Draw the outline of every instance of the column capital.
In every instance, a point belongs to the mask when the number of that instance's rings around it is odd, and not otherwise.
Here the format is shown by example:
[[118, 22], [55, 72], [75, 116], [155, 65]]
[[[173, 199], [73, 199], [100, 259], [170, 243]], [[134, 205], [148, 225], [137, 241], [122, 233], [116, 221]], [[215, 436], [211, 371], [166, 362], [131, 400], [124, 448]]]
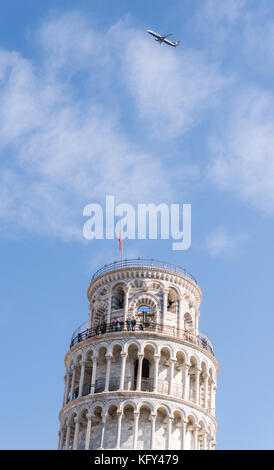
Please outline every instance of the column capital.
[[86, 416], [88, 420], [90, 420], [94, 417], [93, 414], [89, 413], [88, 412]]
[[111, 354], [106, 354], [105, 356], [108, 360], [112, 358], [114, 356]]
[[81, 419], [79, 417], [75, 417], [74, 420], [75, 424], [77, 424], [81, 423]]
[[122, 352], [120, 353], [121, 357], [127, 357], [128, 353], [126, 352]]
[[117, 410], [117, 414], [118, 416], [122, 416], [123, 414], [123, 410]]
[[154, 354], [154, 360], [160, 360], [160, 356], [161, 358], [160, 354]]
[[157, 417], [157, 413], [151, 413], [150, 417], [151, 415], [151, 420], [156, 420]]
[[142, 359], [144, 356], [144, 354], [143, 353], [139, 353], [137, 354], [138, 358]]
[[140, 412], [139, 411], [135, 411], [133, 412], [134, 416], [135, 419], [139, 418]]
[[86, 365], [89, 363], [85, 360], [82, 360], [78, 363], [82, 366]]

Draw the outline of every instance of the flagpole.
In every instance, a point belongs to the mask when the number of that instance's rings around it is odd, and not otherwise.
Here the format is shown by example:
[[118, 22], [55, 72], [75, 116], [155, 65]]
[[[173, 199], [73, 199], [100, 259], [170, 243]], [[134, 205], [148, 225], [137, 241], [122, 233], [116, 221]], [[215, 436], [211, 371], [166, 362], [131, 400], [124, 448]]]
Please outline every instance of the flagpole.
[[119, 248], [121, 252], [121, 268], [122, 266], [122, 235], [121, 226], [121, 222], [120, 224], [120, 229], [119, 244]]

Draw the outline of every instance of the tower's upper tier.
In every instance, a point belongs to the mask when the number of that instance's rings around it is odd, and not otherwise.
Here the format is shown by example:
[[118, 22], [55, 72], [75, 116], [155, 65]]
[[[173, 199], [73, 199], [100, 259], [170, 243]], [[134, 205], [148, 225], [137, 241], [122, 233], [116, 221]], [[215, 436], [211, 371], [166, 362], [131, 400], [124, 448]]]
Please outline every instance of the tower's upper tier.
[[105, 265], [93, 274], [87, 293], [90, 302], [93, 296], [100, 286], [109, 287], [118, 281], [121, 281], [129, 287], [142, 287], [136, 280], [146, 280], [143, 287], [150, 288], [147, 282], [148, 280], [161, 282], [161, 288], [168, 287], [173, 283], [175, 287], [182, 288], [188, 291], [195, 302], [197, 308], [199, 307], [202, 297], [201, 291], [196, 280], [192, 274], [186, 269], [170, 263], [162, 262], [152, 259], [145, 259], [139, 258], [120, 261], [116, 261], [110, 264]]

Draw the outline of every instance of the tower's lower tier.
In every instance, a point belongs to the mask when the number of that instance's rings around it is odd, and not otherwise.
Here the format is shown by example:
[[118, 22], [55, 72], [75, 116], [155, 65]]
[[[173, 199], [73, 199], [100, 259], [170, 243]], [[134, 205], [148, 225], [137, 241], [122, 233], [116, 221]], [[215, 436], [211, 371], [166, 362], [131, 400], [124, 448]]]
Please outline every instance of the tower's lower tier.
[[59, 449], [67, 450], [72, 449], [86, 450], [105, 449], [156, 449], [163, 450], [167, 449], [176, 450], [213, 450], [215, 445], [216, 421], [213, 417], [178, 400], [147, 392], [107, 392], [92, 396], [81, 398], [67, 405], [63, 410], [61, 420], [61, 428], [59, 434]]

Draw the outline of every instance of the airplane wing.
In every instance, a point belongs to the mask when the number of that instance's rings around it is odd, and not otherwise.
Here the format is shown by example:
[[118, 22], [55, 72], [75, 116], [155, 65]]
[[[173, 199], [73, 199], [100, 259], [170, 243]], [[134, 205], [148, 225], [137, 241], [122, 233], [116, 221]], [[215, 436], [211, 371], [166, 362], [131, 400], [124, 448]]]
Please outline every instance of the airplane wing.
[[172, 35], [172, 33], [170, 33], [164, 36], [162, 36], [162, 39], [166, 39], [168, 37]]

